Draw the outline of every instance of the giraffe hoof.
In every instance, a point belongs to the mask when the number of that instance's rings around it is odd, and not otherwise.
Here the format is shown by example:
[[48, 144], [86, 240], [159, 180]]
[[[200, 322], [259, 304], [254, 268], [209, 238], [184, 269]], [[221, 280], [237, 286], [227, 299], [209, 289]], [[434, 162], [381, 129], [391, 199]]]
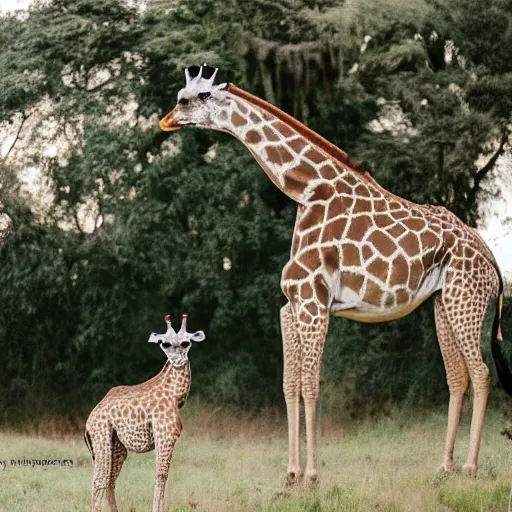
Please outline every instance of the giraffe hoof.
[[288, 471], [286, 477], [286, 485], [287, 487], [291, 487], [295, 486], [299, 484], [302, 478], [302, 476], [300, 472]]
[[450, 464], [444, 463], [437, 469], [437, 473], [441, 474], [448, 473], [452, 473], [453, 471], [453, 463]]
[[477, 468], [475, 465], [467, 464], [468, 463], [464, 464], [461, 471], [463, 475], [467, 477], [472, 479], [476, 479], [477, 472]]
[[314, 473], [308, 474], [306, 473], [304, 482], [307, 487], [311, 489], [313, 489], [317, 488], [319, 483], [319, 479], [317, 474], [316, 472]]

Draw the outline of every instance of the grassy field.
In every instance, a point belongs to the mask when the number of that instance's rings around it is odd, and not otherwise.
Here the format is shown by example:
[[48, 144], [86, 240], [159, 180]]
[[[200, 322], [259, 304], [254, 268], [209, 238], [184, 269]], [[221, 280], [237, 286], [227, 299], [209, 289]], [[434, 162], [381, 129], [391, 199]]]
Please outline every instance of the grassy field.
[[[320, 443], [320, 485], [316, 490], [284, 488], [284, 476], [287, 460], [286, 427], [280, 415], [271, 413], [255, 418], [241, 418], [219, 411], [196, 414], [193, 409], [184, 415], [184, 430], [176, 448], [169, 477], [168, 500], [170, 511], [317, 512], [323, 511], [436, 512], [490, 512], [507, 511], [512, 479], [512, 443], [499, 434], [506, 421], [500, 413], [490, 411], [485, 425], [479, 476], [475, 482], [460, 474], [441, 475], [435, 472], [441, 460], [446, 418], [443, 412], [404, 417], [400, 414], [374, 422], [353, 423], [344, 428], [324, 418]], [[23, 459], [72, 459], [73, 467], [39, 468], [0, 466], [0, 512], [59, 512], [88, 510], [92, 469], [87, 450], [80, 435], [58, 439], [4, 432], [0, 434], [0, 460]], [[154, 453], [140, 455], [130, 454], [118, 481], [117, 492], [120, 511], [135, 512], [151, 510], [152, 482], [154, 471]], [[468, 413], [466, 409], [456, 450], [457, 467], [463, 464], [468, 441]]]

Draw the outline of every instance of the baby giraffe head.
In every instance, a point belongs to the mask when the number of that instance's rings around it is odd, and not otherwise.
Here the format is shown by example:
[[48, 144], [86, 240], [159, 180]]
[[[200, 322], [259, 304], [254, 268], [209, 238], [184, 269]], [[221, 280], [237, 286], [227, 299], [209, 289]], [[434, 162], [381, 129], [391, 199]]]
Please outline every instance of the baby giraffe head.
[[166, 315], [164, 319], [167, 324], [167, 332], [163, 334], [152, 333], [147, 342], [154, 343], [158, 343], [166, 355], [169, 361], [173, 366], [178, 367], [183, 366], [188, 360], [188, 352], [191, 346], [191, 342], [201, 342], [205, 339], [205, 335], [203, 331], [198, 331], [194, 333], [187, 333], [186, 328], [188, 315], [183, 313], [181, 327], [179, 331], [175, 332], [171, 325], [170, 315]]
[[224, 83], [217, 85], [213, 83], [218, 70], [205, 64], [201, 66], [192, 66], [185, 69], [186, 85], [178, 92], [177, 103], [174, 109], [161, 120], [159, 124], [160, 128], [165, 131], [174, 131], [183, 126], [194, 126], [213, 129], [222, 129], [219, 125], [219, 115], [226, 101], [226, 90], [228, 86]]

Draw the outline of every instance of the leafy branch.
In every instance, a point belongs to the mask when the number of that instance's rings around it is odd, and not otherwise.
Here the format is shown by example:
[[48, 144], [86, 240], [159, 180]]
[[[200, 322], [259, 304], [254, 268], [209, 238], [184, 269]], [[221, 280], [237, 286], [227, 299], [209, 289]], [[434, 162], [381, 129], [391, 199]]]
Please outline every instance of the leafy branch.
[[25, 112], [22, 112], [22, 119], [20, 124], [16, 132], [15, 137], [15, 138], [9, 149], [4, 157], [4, 161], [6, 161], [17, 142], [20, 136], [21, 132], [26, 120], [30, 117], [31, 114], [25, 114]]
[[473, 187], [470, 190], [468, 194], [468, 202], [472, 205], [475, 201], [476, 195], [481, 187], [481, 183], [487, 175], [494, 167], [499, 157], [504, 153], [506, 144], [508, 143], [509, 135], [507, 128], [505, 127], [502, 132], [498, 148], [485, 165], [475, 174]]

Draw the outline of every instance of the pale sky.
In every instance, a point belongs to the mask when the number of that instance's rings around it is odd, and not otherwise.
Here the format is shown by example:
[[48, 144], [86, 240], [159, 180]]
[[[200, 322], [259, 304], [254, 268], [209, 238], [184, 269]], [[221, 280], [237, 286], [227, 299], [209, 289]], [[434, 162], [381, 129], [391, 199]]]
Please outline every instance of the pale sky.
[[493, 252], [502, 271], [506, 271], [512, 274], [512, 152], [510, 151], [501, 157], [496, 164], [493, 174], [488, 179], [484, 187], [494, 190], [497, 194], [495, 197], [491, 196], [480, 204], [481, 221], [479, 223], [479, 230], [483, 237], [487, 242]]
[[19, 9], [26, 9], [30, 3], [31, 0], [0, 0], [0, 12], [5, 12], [14, 10]]

